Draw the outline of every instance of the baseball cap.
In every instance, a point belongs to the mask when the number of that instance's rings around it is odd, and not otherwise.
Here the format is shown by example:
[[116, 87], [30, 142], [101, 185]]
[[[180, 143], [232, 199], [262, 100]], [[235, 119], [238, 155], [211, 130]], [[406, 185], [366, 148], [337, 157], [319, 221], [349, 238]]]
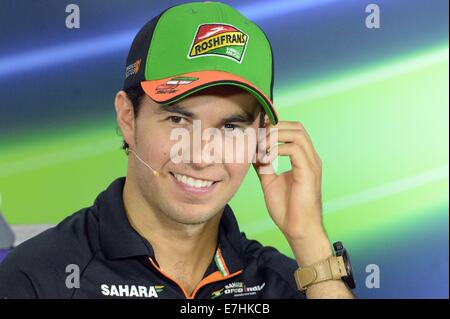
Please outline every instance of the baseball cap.
[[278, 117], [273, 105], [273, 57], [271, 45], [266, 35], [259, 27], [233, 8], [220, 2], [191, 2], [170, 7], [145, 24], [138, 32], [133, 41], [127, 59], [123, 90], [140, 86], [151, 99], [160, 104], [171, 104], [200, 90], [217, 85], [231, 85], [240, 87], [253, 95], [264, 109], [272, 124], [277, 124]]

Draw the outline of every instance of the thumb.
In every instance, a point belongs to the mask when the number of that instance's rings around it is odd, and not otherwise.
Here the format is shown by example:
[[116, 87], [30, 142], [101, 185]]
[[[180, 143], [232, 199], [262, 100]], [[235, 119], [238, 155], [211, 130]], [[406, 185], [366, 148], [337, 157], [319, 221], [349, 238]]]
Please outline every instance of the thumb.
[[264, 188], [272, 182], [277, 176], [271, 162], [267, 164], [262, 164], [260, 162], [252, 163], [255, 170], [263, 188]]

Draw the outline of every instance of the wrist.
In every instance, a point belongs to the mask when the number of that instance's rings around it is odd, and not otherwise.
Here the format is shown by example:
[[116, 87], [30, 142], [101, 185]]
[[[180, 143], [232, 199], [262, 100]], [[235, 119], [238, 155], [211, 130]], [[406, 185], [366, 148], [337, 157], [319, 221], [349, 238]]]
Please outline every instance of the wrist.
[[295, 258], [297, 262], [300, 267], [312, 265], [316, 263], [324, 260], [334, 255], [332, 247], [326, 234], [321, 234], [321, 235], [299, 239], [294, 239], [288, 240], [294, 254]]

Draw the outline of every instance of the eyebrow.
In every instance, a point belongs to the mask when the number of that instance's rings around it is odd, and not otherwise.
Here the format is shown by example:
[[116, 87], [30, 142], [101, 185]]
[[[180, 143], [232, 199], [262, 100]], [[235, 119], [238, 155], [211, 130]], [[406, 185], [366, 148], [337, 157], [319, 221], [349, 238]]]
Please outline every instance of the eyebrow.
[[176, 104], [164, 105], [162, 104], [157, 107], [159, 108], [155, 110], [155, 113], [159, 114], [168, 113], [175, 113], [183, 115], [187, 117], [193, 118], [196, 117], [195, 114], [187, 110], [183, 107], [180, 105]]
[[222, 124], [229, 123], [242, 123], [251, 124], [254, 122], [255, 118], [254, 114], [247, 112], [243, 112], [241, 113], [233, 114], [222, 119]]
[[[169, 104], [165, 105], [161, 103], [155, 111], [155, 113], [159, 114], [170, 113], [176, 113], [191, 118], [198, 118], [194, 113], [189, 111], [184, 107], [178, 104]], [[247, 112], [241, 112], [239, 113], [233, 114], [221, 119], [221, 124], [232, 123], [242, 123], [251, 124], [254, 122], [255, 118], [254, 114]]]

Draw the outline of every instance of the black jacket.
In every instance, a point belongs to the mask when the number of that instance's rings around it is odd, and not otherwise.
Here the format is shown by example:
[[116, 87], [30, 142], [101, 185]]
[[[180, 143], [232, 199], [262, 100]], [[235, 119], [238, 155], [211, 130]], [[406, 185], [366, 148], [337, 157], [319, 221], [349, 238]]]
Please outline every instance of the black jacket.
[[239, 230], [237, 222], [231, 208], [226, 204], [220, 224], [218, 243], [216, 253], [207, 270], [202, 281], [198, 284], [192, 295], [188, 295], [178, 283], [161, 272], [150, 244], [131, 227], [124, 210], [122, 195], [125, 178], [119, 178], [97, 197], [93, 206], [83, 209], [67, 218], [55, 227], [21, 244], [10, 253], [0, 266], [0, 298], [109, 298], [114, 297], [137, 298], [264, 298], [306, 298], [297, 290], [293, 274], [297, 266], [296, 261], [282, 254], [272, 247], [264, 247], [256, 241], [247, 239]]

